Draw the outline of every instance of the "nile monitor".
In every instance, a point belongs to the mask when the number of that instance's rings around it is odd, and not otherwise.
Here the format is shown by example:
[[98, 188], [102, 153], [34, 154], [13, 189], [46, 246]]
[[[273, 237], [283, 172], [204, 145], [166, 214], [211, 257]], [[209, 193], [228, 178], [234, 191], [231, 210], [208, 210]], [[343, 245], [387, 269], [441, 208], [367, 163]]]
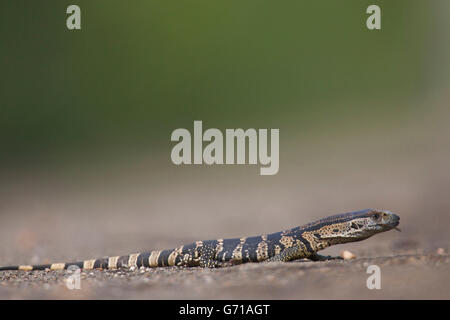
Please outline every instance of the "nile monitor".
[[257, 236], [240, 238], [199, 241], [173, 249], [138, 253], [122, 256], [108, 257], [69, 263], [58, 263], [32, 266], [27, 265], [0, 267], [0, 271], [5, 270], [21, 270], [25, 271], [50, 269], [54, 270], [65, 269], [73, 265], [85, 269], [111, 269], [127, 267], [154, 267], [177, 266], [191, 267], [195, 266], [206, 267], [219, 267], [250, 262], [273, 261], [281, 261], [285, 262], [298, 259], [305, 258], [315, 261], [319, 260], [332, 259], [332, 257], [318, 255], [317, 251], [333, 245], [364, 240], [375, 234], [396, 228], [399, 223], [399, 216], [384, 210], [367, 209], [361, 211], [351, 212], [332, 216], [298, 227], [279, 232]]

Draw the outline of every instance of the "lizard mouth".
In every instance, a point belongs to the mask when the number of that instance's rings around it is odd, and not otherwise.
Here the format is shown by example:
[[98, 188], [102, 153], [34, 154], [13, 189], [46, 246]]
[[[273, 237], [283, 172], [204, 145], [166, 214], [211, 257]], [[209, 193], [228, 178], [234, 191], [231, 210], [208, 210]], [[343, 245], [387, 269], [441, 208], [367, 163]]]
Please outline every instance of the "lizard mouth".
[[399, 224], [400, 217], [398, 215], [394, 214], [392, 214], [392, 218], [391, 218], [392, 220], [391, 225], [394, 227], [392, 228], [400, 232], [401, 231], [400, 228], [397, 227]]

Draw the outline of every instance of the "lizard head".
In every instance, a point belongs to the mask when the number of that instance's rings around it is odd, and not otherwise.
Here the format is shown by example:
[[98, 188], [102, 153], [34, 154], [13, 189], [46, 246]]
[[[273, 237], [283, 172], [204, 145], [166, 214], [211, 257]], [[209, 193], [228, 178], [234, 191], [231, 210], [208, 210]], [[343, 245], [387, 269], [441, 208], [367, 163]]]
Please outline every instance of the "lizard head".
[[320, 220], [314, 233], [318, 240], [324, 240], [330, 244], [334, 244], [357, 241], [366, 239], [378, 233], [387, 231], [393, 229], [400, 231], [397, 227], [399, 224], [400, 217], [397, 215], [387, 210], [366, 209], [361, 211], [354, 212], [333, 216]]
[[401, 230], [397, 228], [399, 224], [400, 217], [397, 215], [387, 210], [381, 210], [369, 209], [369, 212], [355, 217], [346, 223], [346, 228], [347, 234], [351, 237], [362, 237], [366, 236], [369, 237], [375, 234], [393, 229]]

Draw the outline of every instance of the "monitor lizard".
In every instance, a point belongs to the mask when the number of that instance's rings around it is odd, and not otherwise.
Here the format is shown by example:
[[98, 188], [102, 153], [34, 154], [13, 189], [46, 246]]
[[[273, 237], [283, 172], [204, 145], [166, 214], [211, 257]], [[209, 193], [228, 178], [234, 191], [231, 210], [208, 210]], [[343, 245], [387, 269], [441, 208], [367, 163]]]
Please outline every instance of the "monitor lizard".
[[278, 261], [285, 262], [305, 258], [314, 261], [319, 261], [340, 258], [318, 255], [318, 251], [334, 245], [364, 240], [376, 234], [397, 228], [400, 219], [398, 215], [386, 210], [367, 209], [359, 211], [351, 212], [331, 216], [305, 225], [274, 233], [250, 237], [199, 241], [172, 249], [138, 253], [122, 256], [107, 257], [76, 262], [38, 265], [24, 265], [0, 267], [0, 271], [9, 270], [20, 270], [24, 271], [41, 270], [61, 270], [74, 266], [84, 269], [113, 269], [131, 267], [159, 267], [176, 266], [193, 267], [197, 266], [210, 268], [227, 266], [250, 262], [264, 262]]

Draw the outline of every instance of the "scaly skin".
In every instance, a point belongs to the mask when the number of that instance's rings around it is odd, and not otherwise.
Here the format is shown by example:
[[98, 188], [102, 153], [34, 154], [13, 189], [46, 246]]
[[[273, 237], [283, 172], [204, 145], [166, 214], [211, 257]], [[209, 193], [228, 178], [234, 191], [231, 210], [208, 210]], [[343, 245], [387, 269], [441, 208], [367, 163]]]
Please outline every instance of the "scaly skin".
[[315, 261], [333, 258], [318, 255], [317, 252], [333, 245], [364, 240], [375, 234], [396, 228], [399, 223], [399, 217], [389, 211], [370, 209], [347, 213], [331, 216], [306, 225], [274, 233], [251, 237], [199, 241], [173, 249], [139, 253], [123, 256], [109, 257], [70, 263], [60, 263], [31, 266], [27, 265], [0, 267], [0, 271], [7, 270], [21, 270], [25, 271], [50, 269], [55, 270], [65, 269], [73, 265], [85, 269], [113, 269], [127, 267], [154, 267], [177, 266], [191, 267], [196, 266], [213, 268], [239, 264], [248, 262], [277, 261], [285, 262], [305, 258]]

